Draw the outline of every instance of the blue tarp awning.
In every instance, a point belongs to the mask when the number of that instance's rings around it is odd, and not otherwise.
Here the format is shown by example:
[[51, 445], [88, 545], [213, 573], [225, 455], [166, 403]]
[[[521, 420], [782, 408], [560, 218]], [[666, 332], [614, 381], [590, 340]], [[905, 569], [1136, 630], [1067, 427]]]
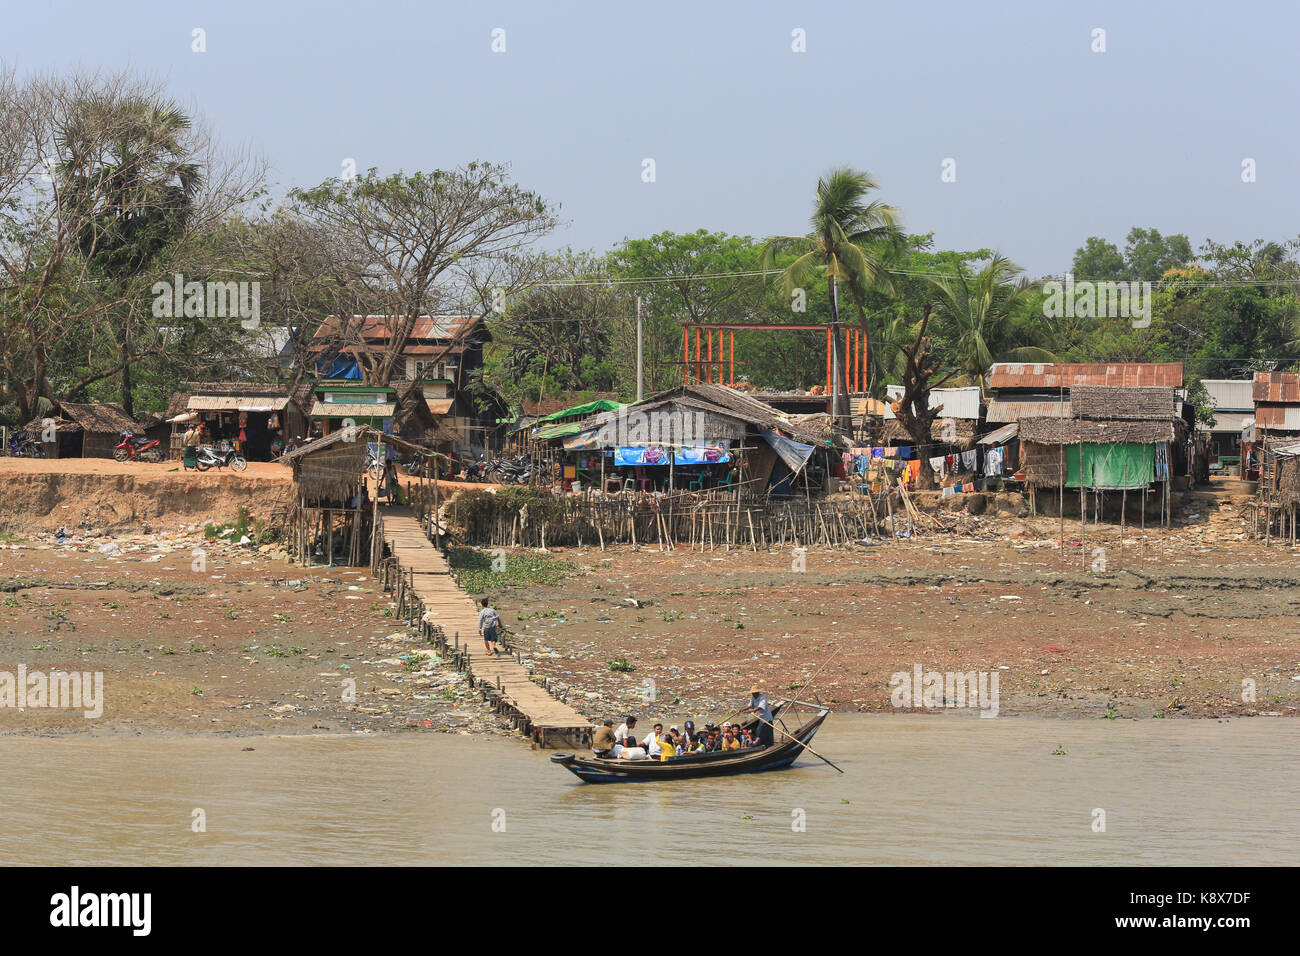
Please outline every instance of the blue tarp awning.
[[771, 431], [763, 431], [761, 434], [785, 464], [789, 467], [792, 472], [797, 472], [804, 466], [815, 450], [815, 446], [801, 443], [777, 434]]

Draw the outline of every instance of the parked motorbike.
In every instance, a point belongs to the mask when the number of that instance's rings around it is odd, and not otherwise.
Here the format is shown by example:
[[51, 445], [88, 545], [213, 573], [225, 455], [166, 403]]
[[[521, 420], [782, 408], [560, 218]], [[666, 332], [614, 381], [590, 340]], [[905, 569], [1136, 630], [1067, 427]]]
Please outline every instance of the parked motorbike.
[[491, 464], [482, 456], [473, 461], [464, 461], [463, 480], [471, 482], [486, 482], [490, 480]]
[[500, 484], [527, 484], [532, 476], [531, 465], [521, 465], [516, 462], [508, 460], [499, 460], [493, 463], [492, 472], [492, 478]]
[[214, 466], [218, 468], [230, 467], [235, 472], [243, 471], [247, 466], [247, 461], [239, 452], [232, 448], [226, 451], [222, 451], [211, 446], [199, 446], [196, 455], [196, 468], [200, 471], [205, 471]]
[[159, 440], [135, 436], [133, 432], [128, 430], [120, 433], [123, 441], [114, 448], [114, 457], [118, 462], [133, 461], [162, 462], [162, 454]]
[[9, 454], [14, 457], [43, 457], [44, 452], [42, 446], [31, 439], [25, 431], [15, 431], [10, 437], [9, 444]]

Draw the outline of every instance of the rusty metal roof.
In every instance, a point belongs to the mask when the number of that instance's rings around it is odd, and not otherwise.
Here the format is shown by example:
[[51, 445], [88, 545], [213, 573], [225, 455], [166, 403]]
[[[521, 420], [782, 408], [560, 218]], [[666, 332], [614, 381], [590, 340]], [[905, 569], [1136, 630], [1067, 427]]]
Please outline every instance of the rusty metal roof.
[[1071, 408], [1068, 398], [1065, 402], [1054, 400], [1019, 400], [1011, 399], [994, 399], [989, 402], [985, 421], [991, 424], [1016, 422], [1023, 418], [1043, 418], [1047, 417], [1070, 418]]
[[1179, 362], [1168, 363], [996, 363], [991, 367], [988, 386], [995, 389], [1013, 388], [1042, 390], [1068, 388], [1074, 385], [1145, 386], [1183, 387], [1183, 365]]
[[1288, 430], [1300, 430], [1300, 405], [1272, 404], [1262, 404], [1256, 407], [1254, 418], [1256, 425], [1262, 428]]
[[1263, 402], [1269, 403], [1300, 404], [1300, 373], [1276, 372], [1256, 372], [1254, 376], [1253, 399], [1257, 404]]

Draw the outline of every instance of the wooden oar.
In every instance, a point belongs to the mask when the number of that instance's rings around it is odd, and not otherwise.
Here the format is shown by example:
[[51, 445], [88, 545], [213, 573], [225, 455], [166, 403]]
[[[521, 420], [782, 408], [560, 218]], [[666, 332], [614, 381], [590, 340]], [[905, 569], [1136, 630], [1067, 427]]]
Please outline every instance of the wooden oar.
[[[831, 761], [827, 758], [820, 754], [803, 741], [784, 730], [779, 731], [789, 737], [801, 746], [836, 770], [842, 774], [845, 772]], [[779, 729], [769, 722], [764, 720], [756, 714], [755, 719], [775, 730]]]
[[[808, 682], [800, 686], [799, 690], [801, 694], [804, 692], [813, 684], [823, 671], [839, 653], [840, 649], [836, 648], [833, 652], [808, 681]], [[798, 700], [793, 702], [797, 704]]]

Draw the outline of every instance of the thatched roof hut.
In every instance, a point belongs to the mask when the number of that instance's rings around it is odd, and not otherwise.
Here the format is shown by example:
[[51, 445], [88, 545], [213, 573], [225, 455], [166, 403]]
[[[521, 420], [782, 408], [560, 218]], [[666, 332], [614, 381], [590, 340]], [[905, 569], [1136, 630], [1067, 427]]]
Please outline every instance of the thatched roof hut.
[[1084, 386], [1077, 385], [1072, 388], [1070, 403], [1071, 415], [1076, 418], [1103, 421], [1117, 420], [1134, 421], [1168, 421], [1178, 416], [1175, 388], [1154, 386], [1134, 387]]
[[296, 495], [314, 502], [325, 500], [344, 501], [358, 492], [365, 473], [368, 447], [371, 442], [381, 442], [386, 447], [398, 448], [408, 453], [433, 457], [439, 454], [422, 446], [368, 427], [340, 429], [323, 438], [307, 443], [282, 456], [281, 462], [292, 466]]
[[1097, 421], [1077, 419], [1043, 418], [1022, 419], [1018, 425], [1021, 441], [1044, 445], [1135, 443], [1147, 444], [1172, 441], [1176, 438], [1174, 421]]
[[120, 433], [125, 430], [142, 431], [138, 423], [118, 405], [110, 403], [84, 404], [58, 401], [47, 416], [35, 420], [26, 426], [27, 432], [39, 441], [43, 434], [48, 434], [47, 420], [53, 423], [55, 439], [49, 442], [43, 442], [46, 458], [74, 457], [113, 457], [114, 448], [120, 441]]
[[[1175, 416], [1173, 388], [1143, 387], [1074, 386], [1070, 407], [1077, 417], [1065, 418], [1048, 417], [1024, 418], [1019, 421], [1022, 471], [1029, 485], [1039, 487], [1083, 487], [1097, 489], [1143, 488], [1155, 480], [1167, 480], [1171, 475], [1170, 444], [1178, 438], [1180, 422]], [[1082, 415], [1109, 416], [1089, 418]]]

